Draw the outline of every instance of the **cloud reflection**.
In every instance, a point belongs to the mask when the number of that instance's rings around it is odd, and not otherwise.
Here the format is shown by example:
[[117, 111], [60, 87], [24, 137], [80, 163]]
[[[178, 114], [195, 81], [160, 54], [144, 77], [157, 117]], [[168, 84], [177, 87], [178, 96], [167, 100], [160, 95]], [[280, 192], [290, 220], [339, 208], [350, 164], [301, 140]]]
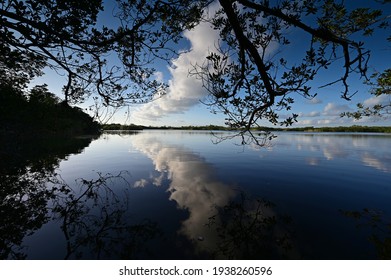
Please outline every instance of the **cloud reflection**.
[[[235, 191], [230, 187], [219, 180], [215, 168], [199, 155], [181, 146], [163, 143], [160, 139], [152, 135], [146, 134], [140, 134], [132, 138], [132, 144], [135, 148], [149, 157], [153, 162], [156, 171], [161, 172], [157, 177], [149, 178], [150, 182], [157, 186], [161, 185], [165, 177], [171, 181], [167, 191], [170, 192], [170, 200], [175, 201], [180, 208], [185, 209], [189, 212], [189, 217], [183, 222], [179, 233], [186, 235], [190, 240], [197, 240], [200, 248], [212, 250], [216, 242], [216, 233], [211, 232], [205, 224], [210, 216], [216, 214], [216, 207], [224, 207], [235, 195]], [[147, 179], [143, 179], [135, 183], [139, 187], [145, 185]]]
[[362, 162], [366, 165], [382, 171], [384, 172], [391, 173], [391, 158], [390, 156], [386, 157], [376, 157], [375, 155], [368, 153], [364, 153], [362, 156]]
[[305, 159], [307, 164], [312, 166], [316, 166], [320, 165], [321, 160], [319, 158], [315, 157], [308, 157]]
[[385, 172], [391, 173], [391, 156], [389, 146], [389, 140], [388, 136], [377, 135], [379, 136], [360, 134], [335, 134], [313, 133], [297, 133], [292, 138], [292, 134], [287, 134], [287, 138], [283, 133], [279, 135], [276, 149], [293, 149], [299, 151], [304, 155], [305, 162], [309, 165], [320, 165], [322, 158], [331, 161], [341, 159], [354, 162], [359, 159], [363, 165]]

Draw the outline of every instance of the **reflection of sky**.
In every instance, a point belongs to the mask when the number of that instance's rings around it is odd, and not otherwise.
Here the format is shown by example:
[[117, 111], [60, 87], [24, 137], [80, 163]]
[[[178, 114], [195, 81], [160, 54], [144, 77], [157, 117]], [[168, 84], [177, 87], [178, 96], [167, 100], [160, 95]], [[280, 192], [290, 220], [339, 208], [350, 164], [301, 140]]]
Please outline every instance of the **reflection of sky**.
[[[222, 207], [237, 197], [232, 185], [253, 197], [262, 197], [276, 204], [272, 211], [292, 216], [298, 235], [300, 245], [305, 244], [299, 251], [310, 258], [313, 250], [323, 256], [322, 252], [327, 250], [331, 256], [344, 257], [344, 252], [349, 252], [348, 257], [354, 257], [356, 245], [352, 239], [356, 235], [346, 222], [345, 217], [339, 216], [338, 209], [355, 210], [366, 208], [380, 209], [390, 214], [390, 199], [391, 191], [389, 182], [391, 177], [391, 137], [387, 135], [279, 133], [268, 148], [237, 147], [230, 140], [213, 146], [209, 133], [176, 131], [144, 131], [134, 135], [105, 135], [94, 141], [81, 153], [71, 155], [62, 161], [57, 171], [68, 185], [74, 184], [75, 178], [96, 179], [97, 172], [117, 174], [124, 169], [124, 176], [134, 188], [129, 191], [129, 210], [126, 214], [129, 223], [136, 223], [144, 218], [158, 223], [172, 237], [178, 237], [178, 247], [173, 246], [170, 239], [164, 249], [182, 250], [183, 237], [194, 240], [197, 248], [203, 252], [207, 249], [213, 251], [218, 241], [217, 233], [205, 226], [211, 216], [217, 214], [213, 206]], [[58, 222], [45, 225], [35, 234], [25, 239], [24, 245], [28, 246], [31, 259], [46, 256], [61, 259], [64, 255], [63, 238]], [[120, 180], [111, 182], [115, 193], [121, 197], [123, 189], [129, 190], [127, 185]], [[248, 204], [246, 210], [253, 211], [256, 205]], [[322, 243], [318, 240], [330, 240], [337, 242]], [[157, 245], [156, 251], [163, 250]], [[48, 242], [54, 245], [47, 247]], [[334, 249], [340, 253], [334, 254]]]
[[[238, 147], [234, 145], [237, 141], [227, 141], [213, 146], [210, 134], [202, 132], [170, 131], [143, 131], [135, 135], [103, 135], [99, 140], [93, 141], [83, 153], [71, 156], [60, 164], [62, 177], [72, 181], [72, 176], [81, 177], [94, 170], [116, 174], [120, 170], [127, 170], [130, 174], [129, 182], [133, 187], [130, 197], [131, 213], [132, 217], [145, 217], [162, 225], [170, 237], [186, 238], [194, 241], [198, 250], [213, 252], [219, 240], [216, 233], [205, 225], [211, 216], [217, 214], [213, 206], [222, 207], [237, 198], [231, 186], [244, 191], [254, 197], [261, 197], [273, 202], [278, 206], [272, 211], [291, 215], [301, 231], [301, 241], [310, 247], [319, 245], [317, 239], [326, 238], [330, 235], [339, 240], [341, 232], [334, 233], [333, 229], [345, 226], [345, 220], [336, 223], [338, 209], [361, 209], [365, 207], [372, 207], [389, 210], [390, 187], [388, 183], [391, 173], [391, 137], [383, 135], [374, 136], [339, 134], [279, 133], [268, 148]], [[347, 232], [341, 239], [341, 245], [351, 238]], [[333, 250], [327, 244], [321, 250]], [[247, 205], [249, 212], [254, 205]]]
[[[215, 214], [214, 206], [222, 207], [227, 204], [234, 195], [234, 191], [226, 185], [218, 180], [215, 169], [200, 156], [181, 146], [172, 144], [166, 144], [156, 136], [148, 134], [140, 134], [131, 138], [133, 147], [145, 154], [153, 161], [156, 171], [161, 172], [158, 176], [148, 179], [153, 185], [160, 186], [164, 176], [171, 181], [167, 190], [170, 192], [170, 200], [175, 201], [180, 208], [189, 210], [189, 216], [187, 220], [183, 221], [180, 232], [189, 238], [195, 240], [202, 238], [203, 242], [199, 241], [200, 246], [207, 248], [212, 248], [215, 242], [215, 238], [205, 225], [209, 217]], [[146, 184], [147, 179], [141, 179], [135, 183], [135, 187], [140, 187]]]
[[361, 134], [357, 135], [351, 134], [306, 134], [295, 134], [293, 138], [291, 134], [280, 134], [277, 141], [277, 151], [279, 148], [296, 150], [301, 152], [305, 158], [305, 162], [309, 165], [320, 165], [322, 160], [326, 160], [331, 161], [339, 159], [355, 159], [362, 163], [362, 165], [374, 168], [386, 172], [391, 173], [391, 151], [390, 149], [391, 137], [386, 135], [369, 135]]
[[391, 173], [391, 158], [390, 154], [380, 157], [378, 157], [375, 155], [368, 153], [363, 153], [362, 156], [362, 162], [366, 165], [377, 169], [388, 173]]

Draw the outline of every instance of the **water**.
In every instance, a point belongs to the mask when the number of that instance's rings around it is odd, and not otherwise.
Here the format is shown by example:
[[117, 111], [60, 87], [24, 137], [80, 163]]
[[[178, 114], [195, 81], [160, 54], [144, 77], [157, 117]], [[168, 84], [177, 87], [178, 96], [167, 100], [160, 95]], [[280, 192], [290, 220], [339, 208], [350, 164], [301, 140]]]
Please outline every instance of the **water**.
[[55, 153], [47, 152], [41, 157], [14, 163], [15, 168], [3, 168], [2, 191], [3, 203], [0, 208], [2, 217], [0, 252], [3, 258], [52, 259], [223, 259], [367, 259], [390, 258], [391, 218], [391, 135], [372, 134], [281, 133], [266, 147], [236, 145], [239, 139], [224, 141], [216, 145], [214, 136], [207, 132], [173, 131], [135, 131], [124, 134], [105, 133], [98, 139]]

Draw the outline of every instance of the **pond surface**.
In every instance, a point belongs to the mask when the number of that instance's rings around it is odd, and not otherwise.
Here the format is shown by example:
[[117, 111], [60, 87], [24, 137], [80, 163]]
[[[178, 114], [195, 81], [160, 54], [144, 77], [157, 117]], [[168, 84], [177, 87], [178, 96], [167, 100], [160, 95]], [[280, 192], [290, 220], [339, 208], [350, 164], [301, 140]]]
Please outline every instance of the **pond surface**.
[[251, 259], [365, 259], [391, 258], [391, 202], [391, 135], [369, 134], [281, 133], [266, 147], [236, 145], [239, 139], [227, 140], [214, 145], [215, 136], [208, 132], [172, 131], [151, 131], [120, 133], [105, 133], [97, 139], [86, 141], [60, 152], [48, 151], [43, 156], [11, 162], [16, 167], [2, 165], [0, 191], [1, 198], [0, 253], [1, 258], [54, 259]]

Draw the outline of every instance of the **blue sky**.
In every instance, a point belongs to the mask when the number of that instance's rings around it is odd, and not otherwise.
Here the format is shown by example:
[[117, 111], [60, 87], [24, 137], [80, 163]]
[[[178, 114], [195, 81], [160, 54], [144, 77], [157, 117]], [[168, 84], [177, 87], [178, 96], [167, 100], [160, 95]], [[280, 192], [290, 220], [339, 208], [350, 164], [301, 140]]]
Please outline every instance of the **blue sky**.
[[[209, 124], [224, 125], [224, 115], [210, 113], [209, 108], [200, 102], [206, 97], [207, 93], [202, 87], [201, 82], [188, 74], [192, 64], [203, 62], [209, 51], [215, 50], [215, 43], [218, 39], [218, 34], [212, 29], [208, 23], [202, 23], [192, 30], [183, 33], [185, 39], [178, 45], [179, 49], [190, 50], [171, 61], [173, 68], [161, 63], [156, 65], [157, 71], [155, 75], [156, 79], [167, 82], [170, 86], [167, 95], [153, 102], [143, 105], [135, 105], [118, 111], [108, 122], [131, 123], [156, 126], [208, 125]], [[340, 94], [343, 89], [340, 83], [319, 90], [318, 87], [339, 77], [344, 72], [340, 64], [320, 74], [312, 85], [318, 94], [314, 100], [308, 100], [298, 95], [292, 94], [295, 101], [291, 112], [299, 114], [298, 123], [294, 126], [317, 126], [360, 125], [391, 125], [391, 119], [365, 118], [359, 121], [339, 117], [341, 112], [354, 110], [357, 103], [361, 102], [367, 105], [373, 105], [380, 102], [389, 102], [391, 97], [383, 96], [376, 99], [369, 94], [369, 88], [354, 76], [350, 80], [351, 92], [359, 90], [350, 102], [340, 98]], [[388, 68], [391, 60], [391, 46], [386, 40], [389, 30], [376, 32], [364, 45], [371, 50], [371, 58], [369, 66], [379, 71]], [[297, 30], [293, 30], [289, 33], [294, 40], [289, 48], [283, 47], [284, 55], [287, 61], [303, 55], [303, 50], [309, 42]], [[46, 75], [36, 80], [34, 84], [47, 83], [51, 91], [61, 96], [61, 89], [66, 79], [53, 72], [48, 71]], [[385, 15], [391, 15], [390, 4], [381, 6]], [[101, 16], [102, 24], [110, 22], [106, 13]], [[210, 15], [217, 9], [218, 5], [214, 2], [209, 10]], [[270, 54], [279, 50], [280, 46], [275, 45], [270, 48]], [[111, 1], [106, 4], [106, 12], [111, 13]], [[356, 1], [361, 4], [375, 3], [374, 1]], [[267, 122], [260, 122], [261, 125], [272, 126]]]

